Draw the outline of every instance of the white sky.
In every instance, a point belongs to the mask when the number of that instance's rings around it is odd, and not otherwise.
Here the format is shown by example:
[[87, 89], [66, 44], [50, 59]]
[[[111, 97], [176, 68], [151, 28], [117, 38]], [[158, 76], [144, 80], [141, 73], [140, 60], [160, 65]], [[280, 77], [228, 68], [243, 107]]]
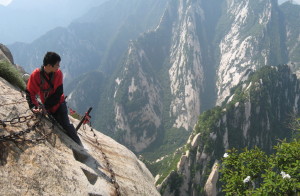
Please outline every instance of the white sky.
[[[12, 2], [14, 0], [0, 0], [0, 5], [2, 5], [6, 6]], [[294, 0], [295, 3], [300, 4], [300, 0]], [[284, 2], [289, 0], [279, 0], [279, 3]]]
[[11, 0], [0, 0], [0, 4], [5, 5], [5, 6], [11, 3], [13, 1]]
[[[0, 0], [0, 4], [4, 5], [5, 6], [11, 3], [13, 1], [11, 0]], [[300, 4], [300, 0], [294, 0], [295, 3]], [[279, 0], [279, 4], [280, 2], [284, 2], [288, 0]]]

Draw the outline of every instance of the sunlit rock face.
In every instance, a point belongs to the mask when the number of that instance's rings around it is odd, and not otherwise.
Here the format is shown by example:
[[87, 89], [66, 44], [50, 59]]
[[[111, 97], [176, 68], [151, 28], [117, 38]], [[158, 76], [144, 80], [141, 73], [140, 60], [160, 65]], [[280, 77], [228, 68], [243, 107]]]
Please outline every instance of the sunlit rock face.
[[[159, 195], [154, 185], [154, 178], [142, 162], [138, 160], [136, 156], [124, 146], [86, 125], [84, 125], [78, 132], [84, 146], [79, 146], [65, 134], [63, 129], [45, 117], [34, 116], [30, 111], [23, 93], [17, 90], [1, 77], [0, 84], [1, 91], [0, 98], [1, 102], [0, 115], [1, 124], [0, 129], [0, 174], [1, 178], [0, 185], [0, 192], [4, 195], [105, 195]], [[70, 117], [73, 124], [77, 125], [79, 121]], [[21, 135], [19, 137], [15, 136], [17, 132]], [[13, 137], [6, 137], [11, 134]]]
[[[217, 0], [206, 2], [200, 0], [178, 1], [169, 2], [157, 28], [141, 35], [137, 40], [130, 43], [122, 66], [115, 79], [114, 96], [117, 102], [114, 106], [115, 122], [117, 124], [112, 125], [115, 132], [120, 132], [126, 145], [131, 146], [138, 151], [145, 149], [154, 141], [160, 131], [165, 131], [160, 127], [165, 127], [164, 121], [176, 129], [192, 130], [200, 113], [216, 105], [220, 105], [230, 94], [230, 89], [235, 86], [241, 81], [245, 81], [250, 70], [254, 71], [266, 65], [275, 65], [287, 63], [288, 59], [285, 37], [286, 32], [280, 9], [276, 1], [266, 0], [256, 2], [245, 0], [240, 1], [232, 0]], [[131, 102], [137, 102], [133, 108]], [[122, 95], [122, 101], [120, 101], [120, 91]], [[136, 116], [140, 116], [138, 122]], [[142, 100], [137, 101], [137, 97]]]
[[186, 145], [188, 149], [177, 164], [177, 169], [170, 174], [159, 187], [162, 195], [217, 195], [221, 190], [219, 186], [219, 175], [218, 171], [220, 167], [221, 161], [226, 150], [234, 148], [238, 149], [259, 147], [264, 151], [268, 153], [272, 152], [273, 146], [277, 144], [278, 139], [290, 138], [293, 134], [293, 129], [287, 126], [293, 120], [292, 116], [298, 116], [300, 103], [299, 97], [300, 89], [300, 83], [295, 74], [293, 74], [287, 65], [282, 66], [265, 66], [257, 71], [248, 74], [247, 80], [240, 82], [235, 89], [233, 89], [229, 97], [225, 100], [224, 105], [216, 107], [201, 114], [193, 132]]
[[[166, 129], [179, 129], [187, 131], [191, 131], [202, 109], [202, 97], [208, 97], [206, 91], [208, 84], [212, 85], [213, 77], [208, 77], [213, 73], [211, 59], [207, 56], [213, 56], [209, 50], [211, 47], [201, 42], [207, 38], [205, 30], [200, 27], [207, 22], [200, 0], [194, 1], [171, 1], [168, 5], [157, 28], [142, 35], [135, 41], [130, 42], [124, 61], [115, 79], [114, 92], [114, 110], [115, 120], [113, 126], [114, 131], [120, 133], [123, 142], [138, 152], [148, 147]], [[214, 103], [214, 99], [210, 99], [210, 103]]]
[[218, 94], [217, 105], [220, 105], [229, 94], [231, 88], [238, 84], [242, 80], [244, 80], [248, 69], [256, 70], [258, 68], [267, 65], [275, 65], [287, 63], [287, 49], [284, 43], [285, 37], [282, 36], [285, 32], [282, 21], [281, 14], [278, 7], [277, 2], [270, 0], [257, 1], [245, 0], [240, 1], [234, 0], [226, 0], [220, 27], [225, 28], [220, 38], [219, 49], [220, 49], [219, 58], [219, 65], [217, 71], [217, 86]]

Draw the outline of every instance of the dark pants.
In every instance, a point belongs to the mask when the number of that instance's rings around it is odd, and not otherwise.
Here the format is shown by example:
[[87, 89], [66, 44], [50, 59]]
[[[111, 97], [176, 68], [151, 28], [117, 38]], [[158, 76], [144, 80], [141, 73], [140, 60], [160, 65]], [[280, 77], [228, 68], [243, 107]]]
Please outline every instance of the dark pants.
[[56, 120], [63, 128], [65, 130], [66, 130], [67, 135], [78, 144], [81, 145], [83, 145], [82, 144], [73, 125], [74, 124], [71, 124], [68, 116], [68, 112], [66, 104], [66, 102], [63, 102], [55, 113], [52, 114], [52, 115]]

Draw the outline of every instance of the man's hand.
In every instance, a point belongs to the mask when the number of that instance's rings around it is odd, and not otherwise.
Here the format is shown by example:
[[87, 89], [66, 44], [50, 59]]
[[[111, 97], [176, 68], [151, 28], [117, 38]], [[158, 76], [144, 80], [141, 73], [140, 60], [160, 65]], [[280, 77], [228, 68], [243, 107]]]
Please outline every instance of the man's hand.
[[33, 108], [32, 111], [33, 113], [38, 114], [46, 114], [46, 108], [45, 110], [44, 106], [41, 105], [37, 108]]
[[41, 108], [35, 108], [37, 109], [32, 109], [32, 112], [36, 114], [38, 113], [42, 113], [43, 111], [43, 109]]

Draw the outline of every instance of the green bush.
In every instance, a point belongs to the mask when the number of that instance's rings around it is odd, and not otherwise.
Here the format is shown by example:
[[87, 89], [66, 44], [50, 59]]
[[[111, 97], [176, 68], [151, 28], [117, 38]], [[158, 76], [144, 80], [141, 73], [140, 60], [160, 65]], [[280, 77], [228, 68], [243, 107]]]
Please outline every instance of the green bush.
[[3, 60], [1, 60], [0, 63], [0, 77], [4, 78], [6, 80], [13, 85], [18, 87], [22, 90], [25, 90], [26, 86], [26, 85], [20, 74], [17, 69], [8, 62]]
[[277, 152], [269, 156], [257, 148], [250, 150], [245, 149], [243, 152], [239, 153], [235, 149], [228, 151], [223, 158], [221, 171], [221, 180], [223, 184], [222, 191], [227, 193], [225, 195], [284, 195], [291, 196], [299, 194], [300, 190], [300, 143], [299, 139], [295, 139], [294, 141], [290, 142], [283, 141], [274, 147]]

